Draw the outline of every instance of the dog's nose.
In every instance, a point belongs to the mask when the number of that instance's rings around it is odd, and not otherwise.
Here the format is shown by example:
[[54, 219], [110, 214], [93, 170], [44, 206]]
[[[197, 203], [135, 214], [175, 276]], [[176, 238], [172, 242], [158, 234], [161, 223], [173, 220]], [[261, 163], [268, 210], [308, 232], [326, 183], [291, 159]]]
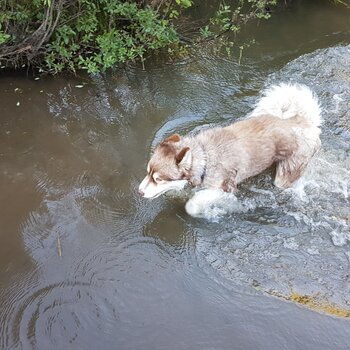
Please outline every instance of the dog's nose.
[[141, 197], [142, 196], [143, 197], [145, 193], [141, 190], [139, 189], [138, 191]]

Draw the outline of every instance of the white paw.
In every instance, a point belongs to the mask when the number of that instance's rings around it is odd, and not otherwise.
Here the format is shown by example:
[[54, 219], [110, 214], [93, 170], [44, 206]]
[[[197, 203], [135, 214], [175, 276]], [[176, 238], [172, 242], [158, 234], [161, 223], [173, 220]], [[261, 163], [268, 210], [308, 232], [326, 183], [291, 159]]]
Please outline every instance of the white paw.
[[214, 221], [218, 219], [224, 215], [233, 212], [237, 207], [237, 198], [233, 194], [227, 193], [219, 189], [205, 189], [195, 193], [193, 197], [189, 199], [185, 206], [186, 212], [190, 215], [194, 217], [202, 217]]

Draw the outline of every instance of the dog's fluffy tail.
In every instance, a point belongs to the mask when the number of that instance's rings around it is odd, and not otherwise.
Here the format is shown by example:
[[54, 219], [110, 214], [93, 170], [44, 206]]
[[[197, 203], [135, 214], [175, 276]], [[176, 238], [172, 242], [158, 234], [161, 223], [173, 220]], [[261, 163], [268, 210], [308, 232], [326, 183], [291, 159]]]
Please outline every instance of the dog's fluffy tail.
[[283, 84], [275, 85], [264, 91], [263, 96], [257, 104], [250, 117], [253, 117], [263, 115], [271, 115], [278, 118], [287, 119], [298, 115], [306, 119], [316, 127], [320, 126], [322, 122], [321, 117], [321, 108], [317, 98], [307, 86], [296, 84]]

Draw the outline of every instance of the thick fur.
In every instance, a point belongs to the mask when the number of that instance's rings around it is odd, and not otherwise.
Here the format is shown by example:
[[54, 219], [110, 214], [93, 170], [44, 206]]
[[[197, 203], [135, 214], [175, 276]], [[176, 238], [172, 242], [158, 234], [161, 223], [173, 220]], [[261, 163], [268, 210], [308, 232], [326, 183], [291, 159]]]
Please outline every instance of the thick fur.
[[226, 192], [235, 192], [239, 183], [250, 177], [257, 175], [272, 165], [276, 163], [275, 185], [281, 188], [287, 188], [300, 178], [311, 158], [320, 147], [321, 108], [316, 97], [307, 86], [281, 84], [272, 87], [264, 92], [262, 97], [250, 115], [244, 120], [232, 124], [224, 128], [219, 127], [202, 131], [194, 136], [187, 136], [181, 137], [176, 134], [167, 138], [156, 147], [147, 167], [148, 174], [139, 186], [139, 193], [146, 198], [154, 198], [171, 189], [181, 189], [187, 184], [195, 187], [220, 189]]

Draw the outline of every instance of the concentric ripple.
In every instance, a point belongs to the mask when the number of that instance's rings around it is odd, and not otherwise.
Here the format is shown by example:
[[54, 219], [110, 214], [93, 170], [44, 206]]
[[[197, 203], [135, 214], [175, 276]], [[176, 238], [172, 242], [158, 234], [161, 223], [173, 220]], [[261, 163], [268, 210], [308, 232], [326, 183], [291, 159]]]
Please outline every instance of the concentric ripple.
[[111, 332], [118, 319], [118, 313], [114, 305], [106, 299], [102, 291], [94, 288], [86, 283], [76, 281], [56, 283], [39, 288], [31, 288], [29, 295], [16, 295], [17, 300], [12, 310], [5, 315], [6, 326], [3, 330], [3, 348], [9, 348], [16, 347], [30, 349], [42, 349], [54, 346], [58, 348], [69, 348], [78, 344], [81, 348], [89, 348], [89, 340], [94, 339], [103, 339], [103, 332]]

